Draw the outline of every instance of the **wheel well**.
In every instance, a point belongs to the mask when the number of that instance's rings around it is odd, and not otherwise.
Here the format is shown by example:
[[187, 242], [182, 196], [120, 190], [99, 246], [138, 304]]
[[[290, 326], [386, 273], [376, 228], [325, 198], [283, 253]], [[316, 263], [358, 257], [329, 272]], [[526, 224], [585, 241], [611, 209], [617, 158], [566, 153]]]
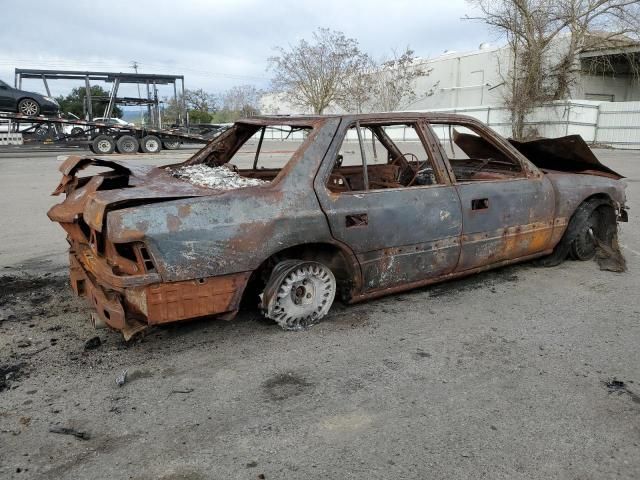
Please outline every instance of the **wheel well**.
[[320, 262], [330, 268], [336, 278], [338, 293], [343, 301], [349, 300], [354, 284], [358, 282], [358, 275], [353, 264], [348, 258], [349, 254], [337, 246], [329, 243], [310, 243], [293, 246], [275, 253], [268, 258], [254, 271], [249, 280], [243, 296], [243, 304], [247, 306], [253, 306], [257, 300], [257, 295], [262, 292], [275, 265], [281, 261], [289, 259], [296, 259]]

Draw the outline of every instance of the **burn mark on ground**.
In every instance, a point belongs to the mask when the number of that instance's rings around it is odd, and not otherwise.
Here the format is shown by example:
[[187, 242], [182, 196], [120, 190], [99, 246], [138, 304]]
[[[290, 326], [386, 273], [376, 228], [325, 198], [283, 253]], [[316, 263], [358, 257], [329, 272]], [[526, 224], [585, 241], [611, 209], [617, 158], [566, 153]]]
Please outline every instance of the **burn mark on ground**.
[[615, 393], [618, 395], [622, 395], [626, 394], [630, 396], [631, 400], [635, 403], [640, 403], [640, 396], [634, 392], [630, 390], [626, 382], [619, 380], [614, 377], [613, 379], [604, 382], [604, 384], [608, 390], [609, 394]]
[[485, 289], [495, 293], [495, 286], [503, 284], [517, 282], [520, 278], [514, 273], [516, 267], [508, 267], [476, 275], [469, 277], [427, 287], [430, 297], [444, 297], [453, 295], [457, 295], [461, 293], [481, 289]]
[[0, 277], [0, 306], [15, 304], [20, 299], [24, 298], [33, 306], [38, 306], [50, 300], [55, 293], [66, 287], [67, 281], [67, 277], [55, 276], [46, 276], [40, 277], [9, 275]]
[[278, 374], [266, 380], [262, 385], [265, 392], [272, 401], [282, 401], [289, 398], [313, 392], [314, 385], [308, 382], [302, 377], [290, 372], [286, 373]]

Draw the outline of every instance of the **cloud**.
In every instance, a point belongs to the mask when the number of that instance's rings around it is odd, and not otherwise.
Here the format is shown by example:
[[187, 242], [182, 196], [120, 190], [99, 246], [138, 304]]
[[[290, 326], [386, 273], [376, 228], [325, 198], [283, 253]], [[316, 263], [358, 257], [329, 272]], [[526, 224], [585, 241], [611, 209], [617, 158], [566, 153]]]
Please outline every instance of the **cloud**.
[[[422, 57], [432, 57], [446, 50], [472, 50], [491, 37], [482, 24], [459, 20], [467, 13], [473, 14], [464, 0], [436, 1], [361, 1], [327, 0], [323, 2], [236, 0], [215, 1], [115, 0], [109, 2], [69, 1], [8, 2], [3, 5], [3, 27], [0, 33], [0, 77], [12, 84], [14, 68], [50, 68], [88, 70], [131, 71], [131, 60], [139, 62], [141, 72], [183, 74], [187, 88], [201, 88], [213, 92], [223, 91], [231, 86], [248, 83], [263, 87], [268, 85], [267, 59], [275, 46], [292, 44], [302, 38], [308, 38], [316, 27], [329, 27], [359, 40], [362, 49], [378, 58], [409, 45]], [[66, 93], [72, 85], [67, 82], [51, 82], [52, 94]], [[32, 80], [23, 87], [42, 90], [41, 84]]]

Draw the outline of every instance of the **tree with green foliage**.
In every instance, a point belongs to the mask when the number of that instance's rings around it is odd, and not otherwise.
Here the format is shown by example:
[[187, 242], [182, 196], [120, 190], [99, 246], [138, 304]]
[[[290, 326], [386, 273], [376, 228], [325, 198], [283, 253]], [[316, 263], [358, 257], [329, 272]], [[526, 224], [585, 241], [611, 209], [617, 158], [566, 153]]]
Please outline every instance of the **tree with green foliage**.
[[[60, 105], [61, 111], [67, 113], [71, 113], [81, 118], [85, 117], [85, 104], [86, 91], [85, 87], [76, 87], [66, 96], [60, 96], [56, 99]], [[94, 100], [97, 97], [108, 97], [110, 93], [99, 86], [95, 85], [90, 87], [92, 102], [92, 109], [94, 117], [98, 117], [102, 116], [107, 104], [103, 101]], [[117, 105], [113, 107], [112, 117], [121, 118], [123, 111]]]

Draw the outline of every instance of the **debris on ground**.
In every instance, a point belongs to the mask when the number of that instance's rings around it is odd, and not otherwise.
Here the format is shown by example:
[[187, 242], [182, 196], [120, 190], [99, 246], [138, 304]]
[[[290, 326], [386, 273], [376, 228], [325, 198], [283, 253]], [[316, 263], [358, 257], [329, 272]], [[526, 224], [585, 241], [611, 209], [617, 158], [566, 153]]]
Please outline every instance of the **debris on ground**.
[[21, 370], [24, 366], [24, 363], [18, 363], [10, 365], [0, 365], [0, 392], [10, 387], [12, 383], [16, 381], [20, 376]]
[[614, 238], [611, 245], [608, 245], [594, 236], [591, 238], [593, 238], [596, 243], [596, 262], [598, 263], [600, 270], [616, 272], [620, 273], [626, 271], [626, 261], [620, 249], [617, 238]]
[[88, 440], [91, 438], [88, 432], [79, 431], [75, 429], [67, 427], [59, 427], [55, 426], [50, 428], [49, 432], [58, 434], [71, 435], [79, 439], [84, 440]]
[[101, 346], [102, 342], [99, 336], [95, 336], [86, 341], [84, 347], [85, 351], [95, 349]]
[[171, 171], [173, 176], [187, 181], [195, 185], [222, 190], [228, 190], [261, 185], [269, 182], [258, 179], [244, 177], [226, 166], [211, 167], [203, 164], [176, 168]]
[[627, 394], [631, 397], [632, 401], [636, 403], [640, 403], [640, 395], [637, 394], [630, 390], [625, 382], [617, 379], [614, 377], [613, 379], [606, 382], [604, 382], [610, 393], [616, 393], [619, 395]]
[[127, 379], [127, 370], [123, 370], [120, 375], [117, 376], [115, 381], [118, 386], [121, 387], [124, 385]]

